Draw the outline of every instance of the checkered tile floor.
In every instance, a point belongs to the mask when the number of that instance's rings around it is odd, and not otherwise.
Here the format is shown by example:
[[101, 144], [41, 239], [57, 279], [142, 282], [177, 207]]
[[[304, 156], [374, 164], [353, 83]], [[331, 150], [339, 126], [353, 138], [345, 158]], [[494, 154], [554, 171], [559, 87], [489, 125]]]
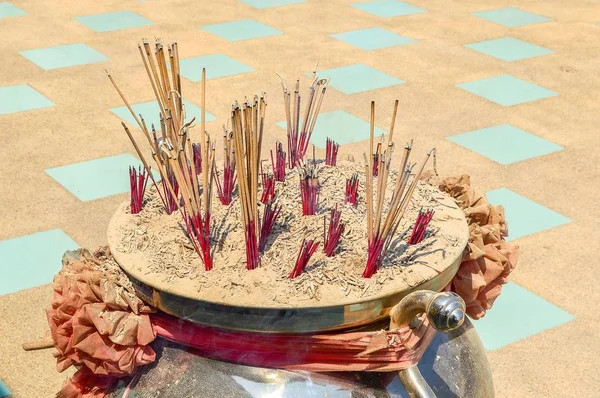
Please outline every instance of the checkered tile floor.
[[[546, 87], [543, 71], [515, 76], [495, 68], [476, 77], [446, 82], [446, 89], [462, 91], [464, 100], [501, 112], [502, 121], [497, 118], [486, 123], [486, 114], [477, 115], [481, 128], [444, 132], [455, 157], [476, 153], [481, 162], [499, 163], [508, 174], [521, 165], [541, 159], [552, 163], [561, 153], [569, 151], [569, 145], [560, 145], [533, 124], [523, 125], [511, 117], [510, 110], [523, 106], [534, 107], [544, 101], [562, 101], [561, 93]], [[348, 20], [345, 29], [325, 34], [317, 32], [320, 41], [347, 47], [352, 53], [339, 62], [327, 62], [331, 67], [320, 69], [319, 76], [331, 78], [330, 86], [338, 98], [369, 95], [376, 97], [379, 91], [414, 85], [408, 67], [382, 68], [366, 60], [377, 51], [395, 51], [410, 47], [428, 46], [426, 41], [416, 38], [414, 25], [408, 24], [404, 34], [402, 21], [432, 13], [424, 0], [416, 4], [392, 0], [377, 0], [361, 2], [343, 2], [339, 5], [367, 15], [371, 24], [354, 25]], [[261, 13], [293, 13], [308, 3], [303, 0], [235, 0], [229, 6], [251, 8], [252, 19], [241, 19], [242, 14], [231, 13], [231, 19], [211, 21], [209, 16], [188, 29], [221, 42], [222, 52], [207, 53], [196, 43], [186, 43], [188, 48], [181, 61], [182, 76], [192, 83], [200, 82], [202, 68], [207, 67], [207, 79], [223, 79], [226, 85], [232, 77], [253, 72], [267, 72], [253, 63], [251, 56], [238, 57], [235, 52], [227, 50], [229, 45], [250, 48], [258, 43], [296, 34], [294, 28], [261, 21]], [[73, 21], [98, 35], [119, 34], [123, 30], [131, 31], [128, 43], [111, 42], [111, 38], [85, 43], [72, 36], [55, 45], [25, 46], [13, 51], [48, 74], [57, 69], [72, 70], [82, 65], [101, 64], [111, 61], [106, 50], [112, 46], [128, 52], [139, 35], [153, 36], [153, 30], [163, 23], [129, 10], [125, 9], [74, 16]], [[475, 324], [487, 349], [496, 350], [571, 321], [575, 317], [559, 307], [562, 303], [551, 303], [522, 286], [511, 282], [487, 316]], [[502, 8], [485, 9], [460, 16], [480, 19], [483, 33], [488, 27], [493, 33], [507, 27], [503, 35], [483, 34], [479, 40], [457, 44], [455, 48], [478, 54], [480, 61], [515, 64], [557, 56], [561, 50], [537, 43], [533, 35], [520, 35], [520, 29], [551, 27], [553, 19], [517, 8]], [[24, 236], [12, 236], [0, 242], [0, 296], [50, 282], [59, 268], [62, 253], [79, 245], [58, 227]], [[61, 187], [87, 206], [94, 206], [94, 201], [129, 191], [126, 167], [140, 165], [139, 159], [128, 153], [91, 155], [86, 161], [71, 164], [59, 162], [31, 172], [52, 177], [49, 181]], [[509, 240], [519, 243], [521, 238], [562, 230], [575, 214], [561, 214], [546, 203], [552, 193], [538, 196], [538, 202], [528, 198], [516, 184], [498, 187], [486, 193], [490, 202], [504, 206], [510, 230]], [[0, 87], [0, 125], [23, 113], [34, 114], [44, 108], [57, 108], [53, 98], [58, 95], [56, 87], [44, 83], [42, 76], [30, 79], [26, 75]], [[320, 114], [311, 141], [322, 149], [328, 136], [341, 144], [357, 143], [368, 138], [367, 114], [334, 107]], [[36, 18], [25, 5], [0, 2], [0, 29], [28, 18]], [[115, 96], [111, 104], [99, 103], [96, 107], [105, 120], [118, 128], [119, 118], [133, 125], [134, 121]], [[158, 126], [158, 105], [147, 96], [134, 98], [133, 110], [143, 115], [147, 124]], [[188, 116], [200, 117], [199, 103], [196, 97], [184, 100]], [[270, 130], [282, 132], [281, 113], [275, 113]], [[7, 388], [0, 382], [0, 397], [9, 395]], [[396, 18], [399, 30], [384, 22]], [[214, 113], [207, 113], [207, 122], [218, 120]], [[382, 134], [385, 130], [377, 126], [376, 135]], [[427, 120], [422, 120], [423, 129], [427, 130]], [[304, 69], [308, 77], [311, 64]], [[66, 115], [69, 110], [55, 109]], [[153, 2], [137, 0], [145, 5]], [[526, 268], [534, 264], [519, 264]]]

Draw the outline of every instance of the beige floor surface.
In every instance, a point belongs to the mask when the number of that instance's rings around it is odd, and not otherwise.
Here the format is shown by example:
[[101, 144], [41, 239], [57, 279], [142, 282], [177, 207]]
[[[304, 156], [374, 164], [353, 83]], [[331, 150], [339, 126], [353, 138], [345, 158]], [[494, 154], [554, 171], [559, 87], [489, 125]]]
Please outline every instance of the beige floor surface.
[[[600, 6], [597, 1], [570, 0], [526, 1], [467, 1], [411, 0], [412, 4], [428, 9], [427, 13], [405, 17], [379, 18], [349, 7], [353, 0], [309, 0], [299, 5], [259, 10], [234, 0], [204, 1], [39, 1], [13, 0], [13, 4], [27, 11], [29, 16], [0, 20], [2, 63], [0, 67], [0, 86], [27, 83], [55, 101], [56, 107], [0, 116], [0, 240], [60, 227], [80, 245], [91, 249], [106, 243], [105, 228], [114, 209], [127, 195], [120, 195], [83, 203], [44, 173], [44, 169], [126, 152], [134, 153], [115, 116], [107, 109], [123, 105], [106, 78], [105, 68], [110, 70], [132, 103], [154, 99], [135, 47], [141, 37], [179, 40], [182, 57], [222, 52], [252, 66], [256, 72], [208, 81], [207, 110], [219, 117], [207, 127], [216, 132], [227, 116], [233, 100], [265, 90], [268, 94], [268, 146], [284, 134], [274, 123], [284, 119], [280, 87], [275, 71], [291, 80], [312, 68], [317, 59], [321, 69], [361, 62], [407, 81], [404, 85], [351, 95], [330, 89], [322, 111], [342, 109], [368, 121], [369, 101], [377, 101], [377, 126], [388, 127], [394, 99], [399, 99], [401, 112], [398, 136], [417, 139], [415, 147], [420, 153], [430, 146], [438, 147], [438, 163], [441, 174], [470, 173], [474, 184], [484, 190], [506, 187], [573, 219], [565, 226], [519, 239], [521, 258], [512, 280], [575, 316], [571, 322], [489, 353], [498, 397], [600, 397], [600, 379], [596, 367], [600, 349], [600, 323], [594, 302], [600, 302], [597, 261], [600, 207], [595, 206], [600, 180], [599, 121], [600, 66]], [[56, 373], [50, 351], [23, 353], [20, 343], [44, 335], [46, 328], [44, 309], [48, 304], [51, 290], [48, 285], [0, 297], [0, 377], [18, 397], [49, 397], [58, 390], [66, 375]], [[445, 137], [498, 123], [510, 123], [565, 147], [564, 151], [504, 167], [447, 141]], [[558, 92], [560, 97], [504, 108], [454, 87], [457, 83], [507, 73]], [[20, 56], [17, 51], [82, 41], [105, 54], [110, 60], [103, 63], [45, 71]], [[465, 44], [509, 35], [552, 49], [554, 54], [511, 63], [503, 62], [465, 48]], [[417, 44], [366, 53], [330, 38], [330, 34], [376, 25], [419, 40]], [[283, 31], [284, 35], [248, 42], [228, 43], [196, 27], [238, 19], [255, 19]], [[155, 22], [155, 26], [96, 34], [72, 19], [78, 16], [119, 10], [132, 10]], [[473, 12], [513, 6], [551, 18], [552, 22], [510, 29], [469, 15]], [[185, 80], [184, 96], [199, 105], [199, 85]], [[362, 154], [364, 142], [343, 146], [344, 153]]]

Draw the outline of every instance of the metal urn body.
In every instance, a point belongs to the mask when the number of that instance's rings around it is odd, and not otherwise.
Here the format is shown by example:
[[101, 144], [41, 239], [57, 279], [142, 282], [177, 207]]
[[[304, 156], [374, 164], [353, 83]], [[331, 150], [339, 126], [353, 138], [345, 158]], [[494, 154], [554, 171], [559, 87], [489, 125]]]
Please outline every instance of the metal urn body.
[[[485, 398], [494, 396], [494, 392], [491, 373], [483, 345], [471, 323], [464, 315], [464, 301], [452, 293], [425, 291], [421, 290], [409, 294], [390, 312], [391, 326], [420, 322], [424, 313], [438, 331], [417, 366], [395, 374], [371, 372], [353, 373], [348, 372], [328, 373], [295, 372], [234, 364], [205, 358], [186, 347], [160, 339], [153, 343], [160, 360], [144, 369], [134, 389], [137, 397], [229, 397], [233, 398], [342, 397], [377, 397], [462, 397]], [[112, 396], [121, 397], [122, 387]]]

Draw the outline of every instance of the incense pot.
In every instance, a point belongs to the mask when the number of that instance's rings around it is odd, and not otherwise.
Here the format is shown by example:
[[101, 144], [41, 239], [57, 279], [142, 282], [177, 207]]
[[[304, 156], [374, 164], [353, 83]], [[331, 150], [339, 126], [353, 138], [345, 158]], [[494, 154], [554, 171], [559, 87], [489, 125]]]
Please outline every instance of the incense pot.
[[[333, 332], [376, 331], [389, 327], [391, 331], [426, 328], [433, 337], [431, 326], [439, 332], [428, 350], [434, 359], [399, 371], [400, 380], [410, 397], [461, 396], [492, 397], [491, 376], [480, 341], [465, 316], [466, 304], [455, 293], [443, 292], [457, 272], [470, 234], [465, 215], [451, 198], [419, 180], [432, 154], [435, 170], [435, 148], [428, 151], [421, 163], [408, 162], [413, 142], [405, 144], [398, 172], [390, 168], [395, 147], [393, 136], [399, 101], [395, 101], [388, 137], [375, 144], [375, 102], [371, 102], [369, 153], [364, 164], [340, 174], [338, 191], [325, 192], [328, 179], [318, 173], [313, 145], [312, 161], [306, 156], [329, 80], [317, 78], [316, 65], [307, 95], [301, 94], [299, 78], [291, 90], [282, 82], [287, 130], [287, 167], [296, 174], [286, 176], [286, 155], [280, 143], [271, 154], [271, 174], [263, 174], [261, 151], [266, 107], [265, 93], [232, 106], [231, 131], [224, 129], [224, 158], [222, 183], [215, 163], [215, 145], [205, 127], [205, 91], [206, 71], [202, 71], [202, 110], [199, 147], [194, 147], [189, 136], [193, 120], [186, 121], [182, 99], [177, 42], [167, 46], [169, 59], [161, 42], [157, 41], [154, 54], [146, 41], [138, 48], [161, 110], [161, 139], [137, 117], [111, 75], [107, 75], [147, 139], [164, 188], [160, 190], [138, 146], [126, 125], [122, 124], [141, 159], [168, 216], [178, 210], [179, 225], [145, 213], [139, 193], [118, 208], [108, 227], [108, 243], [115, 260], [129, 277], [138, 296], [153, 307], [187, 321], [223, 330], [270, 334], [313, 334]], [[266, 386], [270, 397], [273, 387], [286, 389], [295, 384], [306, 389], [293, 396], [310, 396], [317, 386], [336, 390], [348, 392], [345, 396], [387, 396], [390, 392], [382, 376], [373, 375], [371, 384], [361, 375], [330, 376], [273, 370], [214, 361], [189, 353], [183, 346], [157, 341], [163, 353], [157, 369], [142, 376], [136, 394], [178, 396], [266, 396], [257, 385]], [[299, 289], [289, 289], [307, 281], [329, 263], [346, 285], [342, 297], [327, 276], [324, 292], [317, 296], [315, 286], [307, 299], [298, 297]], [[233, 227], [234, 250], [243, 251], [246, 262], [232, 258], [221, 248], [228, 243], [215, 219], [226, 219], [217, 202], [229, 207], [243, 223]], [[295, 265], [287, 254], [299, 247], [272, 249], [266, 241], [278, 216], [288, 227], [288, 240], [301, 244]], [[163, 256], [154, 248], [145, 252], [157, 239], [162, 246], [170, 243], [160, 239], [162, 231], [181, 247], [179, 255]], [[325, 164], [339, 171], [343, 166], [337, 160], [338, 145], [328, 140]], [[365, 289], [358, 295], [339, 274], [353, 267], [351, 277], [376, 282], [353, 284]], [[412, 252], [404, 262], [397, 260], [410, 246], [430, 249], [425, 253]], [[198, 272], [219, 282], [207, 287], [197, 283]], [[413, 233], [406, 245], [404, 237], [405, 221], [413, 220]], [[343, 252], [351, 257], [335, 256], [340, 237], [347, 242]], [[290, 204], [301, 197], [302, 215], [290, 211]], [[299, 191], [285, 200], [290, 178]], [[131, 251], [135, 236], [142, 236], [146, 241]], [[283, 301], [271, 297], [273, 291], [289, 294]], [[185, 253], [185, 246], [197, 254], [195, 264]], [[182, 363], [194, 373], [177, 372], [177, 365]], [[205, 368], [216, 369], [212, 374], [225, 382], [217, 384]], [[323, 215], [331, 212], [329, 233]], [[323, 240], [315, 236], [323, 220]], [[290, 219], [302, 227], [293, 234]], [[130, 250], [121, 250], [122, 243], [129, 239]], [[340, 203], [344, 203], [345, 217], [337, 212]], [[240, 379], [254, 382], [249, 390]], [[431, 340], [421, 337], [422, 349]], [[236, 273], [245, 262], [244, 276]], [[166, 231], [178, 231], [176, 239]], [[214, 195], [213, 182], [217, 185], [218, 197]], [[343, 234], [345, 228], [359, 232]], [[237, 180], [237, 198], [232, 197]], [[263, 293], [251, 296], [249, 289]], [[175, 384], [172, 379], [174, 373], [180, 377]], [[243, 393], [234, 383], [247, 389]], [[285, 268], [287, 277], [279, 277]], [[159, 232], [151, 236], [149, 229]], [[201, 371], [204, 377], [194, 377]]]

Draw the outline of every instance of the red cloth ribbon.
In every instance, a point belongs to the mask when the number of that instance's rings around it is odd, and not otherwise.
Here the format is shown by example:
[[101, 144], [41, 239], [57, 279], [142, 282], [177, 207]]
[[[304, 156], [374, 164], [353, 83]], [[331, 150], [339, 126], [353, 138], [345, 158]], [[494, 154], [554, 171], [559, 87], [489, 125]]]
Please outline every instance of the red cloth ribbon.
[[199, 350], [201, 354], [215, 359], [252, 366], [319, 372], [346, 371], [376, 371], [381, 372], [398, 371], [416, 365], [436, 333], [426, 320], [413, 331], [407, 327], [389, 331], [340, 333], [336, 334], [266, 334], [226, 331], [189, 323], [163, 314], [156, 314], [151, 317], [156, 334], [161, 337]]

